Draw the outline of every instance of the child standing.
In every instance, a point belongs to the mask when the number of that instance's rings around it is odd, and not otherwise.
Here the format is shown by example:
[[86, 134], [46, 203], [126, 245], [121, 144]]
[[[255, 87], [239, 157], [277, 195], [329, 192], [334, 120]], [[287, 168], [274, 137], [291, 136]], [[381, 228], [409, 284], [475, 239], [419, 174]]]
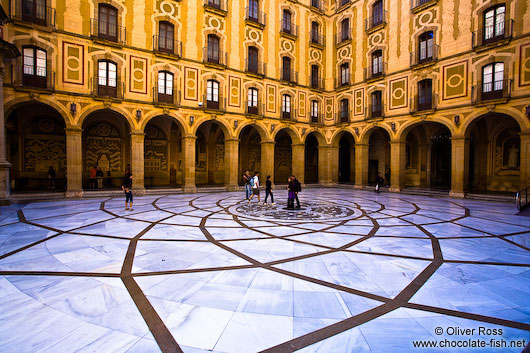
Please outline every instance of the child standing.
[[266, 178], [266, 188], [265, 190], [266, 194], [264, 202], [266, 205], [268, 196], [270, 195], [271, 199], [271, 204], [275, 206], [274, 199], [272, 192], [272, 183], [270, 179], [271, 177], [269, 174]]
[[[125, 210], [133, 210], [133, 205], [132, 207], [133, 202], [132, 187], [132, 178], [133, 180], [132, 174], [128, 174], [125, 178], [123, 183], [122, 185], [122, 189], [125, 193]], [[129, 202], [129, 206], [128, 208], [128, 204]]]

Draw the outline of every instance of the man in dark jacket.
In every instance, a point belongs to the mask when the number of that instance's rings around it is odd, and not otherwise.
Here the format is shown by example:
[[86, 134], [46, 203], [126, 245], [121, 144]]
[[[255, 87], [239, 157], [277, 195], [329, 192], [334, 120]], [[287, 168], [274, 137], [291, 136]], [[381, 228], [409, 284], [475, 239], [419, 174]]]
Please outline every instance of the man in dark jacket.
[[[133, 205], [132, 207], [133, 202], [132, 187], [132, 178], [133, 180], [132, 174], [128, 174], [125, 178], [122, 184], [122, 189], [125, 193], [125, 210], [133, 210]], [[129, 207], [128, 205], [129, 202]]]
[[300, 203], [298, 196], [298, 193], [301, 192], [302, 189], [301, 184], [297, 178], [293, 175], [292, 178], [294, 183], [295, 191], [295, 200], [297, 204], [296, 208], [301, 208]]

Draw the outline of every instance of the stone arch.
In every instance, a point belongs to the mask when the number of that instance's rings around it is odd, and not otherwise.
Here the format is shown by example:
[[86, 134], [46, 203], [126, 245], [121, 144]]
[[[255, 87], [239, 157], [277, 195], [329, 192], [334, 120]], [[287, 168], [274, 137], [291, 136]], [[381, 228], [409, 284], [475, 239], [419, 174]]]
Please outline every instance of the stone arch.
[[229, 162], [225, 157], [225, 140], [232, 138], [230, 131], [223, 120], [207, 119], [196, 122], [194, 132], [196, 137], [195, 160], [195, 181], [196, 185], [222, 185], [226, 184], [229, 167]]
[[196, 135], [198, 130], [201, 126], [202, 125], [209, 122], [216, 123], [219, 125], [224, 135], [225, 140], [226, 139], [234, 138], [237, 137], [230, 133], [232, 132], [231, 131], [231, 127], [230, 127], [228, 122], [223, 119], [213, 119], [209, 116], [204, 115], [202, 116], [198, 116], [190, 131], [191, 135]]
[[279, 126], [279, 128], [274, 131], [270, 137], [274, 140], [278, 134], [282, 131], [283, 131], [287, 132], [290, 137], [292, 141], [292, 144], [296, 144], [300, 143], [301, 139], [299, 135], [296, 131], [296, 130], [289, 126]]
[[10, 100], [4, 103], [5, 115], [6, 117], [19, 107], [33, 102], [46, 105], [54, 109], [62, 118], [67, 129], [68, 128], [73, 126], [71, 112], [67, 112], [66, 108], [58, 104], [57, 102], [49, 100], [40, 96], [29, 99], [26, 97], [21, 97]]
[[153, 119], [162, 116], [168, 117], [174, 121], [185, 134], [186, 130], [186, 125], [184, 119], [179, 114], [172, 112], [166, 112], [159, 110], [158, 110], [147, 113], [141, 121], [139, 128], [139, 130], [144, 131], [148, 123]]
[[456, 133], [456, 129], [454, 124], [448, 120], [440, 117], [429, 116], [427, 119], [418, 121], [419, 120], [408, 120], [401, 124], [399, 124], [399, 128], [396, 133], [396, 140], [402, 142], [406, 142], [406, 138], [408, 133], [416, 127], [426, 122], [438, 123], [446, 127], [450, 132], [453, 137]]
[[262, 139], [264, 140], [269, 138], [269, 134], [266, 132], [268, 131], [266, 127], [263, 123], [259, 122], [245, 121], [244, 122], [238, 125], [238, 127], [235, 132], [234, 135], [240, 137], [241, 133], [246, 127], [251, 126], [256, 129]]
[[459, 130], [464, 137], [469, 137], [470, 130], [475, 123], [482, 118], [492, 114], [498, 114], [506, 116], [515, 120], [519, 126], [522, 132], [523, 131], [530, 129], [530, 122], [524, 116], [521, 112], [515, 110], [509, 109], [497, 108], [493, 111], [488, 110], [487, 108], [483, 108], [469, 115], [464, 121], [461, 125]]
[[274, 150], [274, 184], [286, 184], [288, 176], [292, 175], [293, 169], [292, 170], [293, 162], [293, 151], [292, 146], [296, 143], [294, 139], [296, 136], [290, 128], [285, 127], [278, 130], [273, 137], [275, 145]]
[[325, 137], [320, 130], [316, 128], [312, 128], [312, 129], [307, 130], [305, 136], [301, 142], [304, 143], [306, 143], [307, 139], [310, 135], [313, 135], [317, 141], [319, 146], [327, 145], [326, 144], [327, 142]]
[[372, 133], [378, 129], [382, 129], [386, 131], [386, 132], [391, 138], [393, 135], [391, 128], [388, 125], [384, 124], [377, 125], [373, 125], [362, 131], [358, 139], [362, 144], [368, 144]]
[[319, 161], [319, 148], [326, 145], [325, 137], [321, 133], [321, 132], [315, 129], [307, 133], [304, 142], [304, 183], [318, 183], [319, 181], [320, 173], [319, 168], [321, 163]]
[[73, 124], [79, 127], [82, 127], [88, 117], [94, 113], [98, 111], [111, 111], [116, 113], [124, 118], [128, 123], [129, 130], [132, 131], [136, 130], [138, 127], [138, 122], [133, 117], [133, 113], [127, 111], [120, 107], [114, 106], [111, 104], [107, 105], [106, 103], [100, 104], [97, 103], [84, 109], [79, 113], [79, 117]]

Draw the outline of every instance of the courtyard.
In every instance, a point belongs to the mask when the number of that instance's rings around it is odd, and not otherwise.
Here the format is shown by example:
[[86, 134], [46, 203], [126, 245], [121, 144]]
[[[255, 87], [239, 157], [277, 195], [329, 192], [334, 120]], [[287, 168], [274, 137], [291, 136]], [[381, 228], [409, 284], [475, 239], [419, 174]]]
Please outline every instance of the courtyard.
[[[486, 344], [472, 352], [520, 352], [530, 339], [530, 217], [517, 216], [514, 204], [329, 188], [305, 189], [301, 194], [302, 210], [286, 211], [283, 190], [275, 190], [276, 206], [246, 203], [243, 192], [180, 194], [135, 197], [134, 211], [124, 210], [122, 198], [89, 199], [17, 204], [0, 208], [0, 352], [318, 352], [467, 352], [472, 342]], [[420, 342], [443, 343], [450, 348], [414, 348]]]

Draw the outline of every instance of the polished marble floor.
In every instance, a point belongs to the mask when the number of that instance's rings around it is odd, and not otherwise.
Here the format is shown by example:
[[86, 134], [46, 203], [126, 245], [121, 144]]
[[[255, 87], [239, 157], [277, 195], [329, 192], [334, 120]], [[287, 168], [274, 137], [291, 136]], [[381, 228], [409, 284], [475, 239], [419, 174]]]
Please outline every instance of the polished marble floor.
[[[530, 340], [530, 217], [517, 216], [512, 204], [335, 189], [307, 189], [301, 195], [302, 211], [287, 211], [283, 200], [274, 206], [243, 202], [241, 192], [136, 197], [134, 211], [124, 210], [123, 199], [113, 199], [42, 202], [0, 208], [0, 352], [258, 352], [469, 352], [468, 348], [413, 348], [413, 342], [423, 340]], [[472, 352], [521, 352], [522, 348], [502, 348], [484, 347]], [[473, 335], [453, 335], [454, 328], [475, 329]], [[498, 335], [477, 332], [480, 328], [497, 329]], [[277, 190], [275, 197], [281, 199], [283, 191]]]

